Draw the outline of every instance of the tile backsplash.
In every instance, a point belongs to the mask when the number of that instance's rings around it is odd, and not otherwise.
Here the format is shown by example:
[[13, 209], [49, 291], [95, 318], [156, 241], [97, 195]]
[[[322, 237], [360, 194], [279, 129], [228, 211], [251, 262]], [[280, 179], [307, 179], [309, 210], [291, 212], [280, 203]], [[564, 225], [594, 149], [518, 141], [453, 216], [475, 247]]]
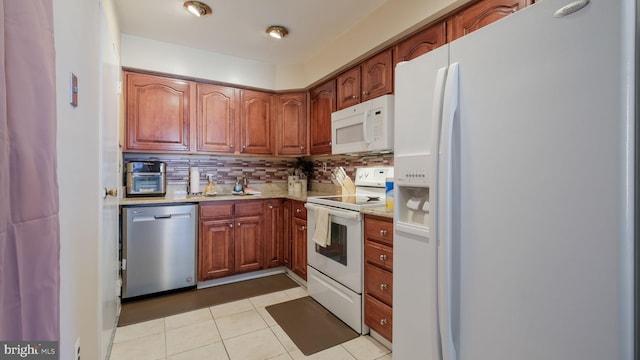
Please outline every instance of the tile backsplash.
[[[167, 185], [187, 185], [189, 181], [189, 168], [198, 166], [201, 176], [201, 182], [206, 183], [208, 174], [213, 174], [216, 184], [225, 185], [230, 185], [235, 183], [237, 177], [246, 176], [250, 184], [272, 184], [279, 183], [286, 184], [289, 169], [294, 169], [297, 163], [297, 158], [266, 158], [196, 155], [143, 154], [131, 153], [124, 153], [123, 158], [123, 165], [130, 161], [143, 160], [158, 160], [167, 163]], [[351, 156], [306, 157], [314, 163], [311, 185], [313, 189], [313, 183], [331, 184], [331, 170], [335, 167], [342, 166], [349, 176], [353, 178], [357, 167], [372, 166], [393, 166], [393, 153], [383, 155]]]

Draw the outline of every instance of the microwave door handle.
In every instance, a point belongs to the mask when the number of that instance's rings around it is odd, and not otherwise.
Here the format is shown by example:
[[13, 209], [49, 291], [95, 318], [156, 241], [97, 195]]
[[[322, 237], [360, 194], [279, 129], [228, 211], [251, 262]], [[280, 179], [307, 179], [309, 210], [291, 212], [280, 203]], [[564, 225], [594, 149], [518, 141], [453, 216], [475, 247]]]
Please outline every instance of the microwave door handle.
[[370, 132], [371, 128], [371, 117], [372, 111], [367, 111], [363, 123], [364, 140], [367, 144], [371, 143], [371, 136]]

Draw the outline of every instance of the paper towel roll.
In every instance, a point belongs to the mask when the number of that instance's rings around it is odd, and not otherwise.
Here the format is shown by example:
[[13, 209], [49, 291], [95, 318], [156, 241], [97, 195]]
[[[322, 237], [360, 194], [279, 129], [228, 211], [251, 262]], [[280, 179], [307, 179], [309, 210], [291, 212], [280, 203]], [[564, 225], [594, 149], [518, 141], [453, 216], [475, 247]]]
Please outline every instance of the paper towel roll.
[[190, 176], [189, 191], [191, 194], [195, 194], [200, 192], [200, 175], [199, 170], [197, 167], [194, 167], [190, 168]]

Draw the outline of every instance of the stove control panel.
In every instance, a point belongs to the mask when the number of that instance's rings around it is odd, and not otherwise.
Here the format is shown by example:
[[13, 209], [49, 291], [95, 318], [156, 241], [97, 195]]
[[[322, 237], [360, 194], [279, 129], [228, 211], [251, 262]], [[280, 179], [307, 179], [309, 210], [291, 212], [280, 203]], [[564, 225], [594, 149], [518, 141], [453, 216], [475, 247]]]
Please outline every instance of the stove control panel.
[[356, 169], [355, 181], [355, 185], [358, 186], [380, 187], [384, 188], [386, 179], [394, 176], [394, 167], [362, 167]]

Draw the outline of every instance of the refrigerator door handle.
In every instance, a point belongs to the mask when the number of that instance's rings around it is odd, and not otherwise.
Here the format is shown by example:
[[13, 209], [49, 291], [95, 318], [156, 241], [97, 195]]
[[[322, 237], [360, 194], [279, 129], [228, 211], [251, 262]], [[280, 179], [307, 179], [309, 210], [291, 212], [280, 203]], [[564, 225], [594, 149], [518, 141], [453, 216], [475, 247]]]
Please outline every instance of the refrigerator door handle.
[[438, 224], [437, 228], [438, 250], [438, 306], [442, 356], [442, 360], [457, 360], [455, 344], [453, 339], [452, 320], [452, 278], [453, 274], [452, 253], [452, 178], [453, 164], [452, 153], [454, 120], [459, 104], [459, 63], [454, 63], [449, 66], [444, 94], [439, 154], [438, 191]]

